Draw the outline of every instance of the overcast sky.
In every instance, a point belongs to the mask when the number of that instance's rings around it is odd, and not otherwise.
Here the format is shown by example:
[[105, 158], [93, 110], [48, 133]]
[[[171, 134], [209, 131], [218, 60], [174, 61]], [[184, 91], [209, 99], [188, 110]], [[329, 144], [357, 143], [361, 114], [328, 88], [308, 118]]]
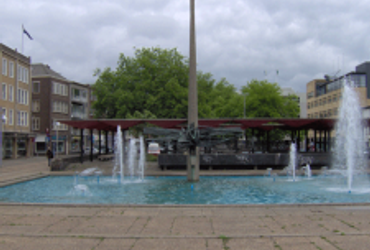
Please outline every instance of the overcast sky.
[[[212, 73], [216, 81], [224, 77], [238, 89], [252, 79], [275, 81], [282, 87], [290, 87], [299, 92], [305, 92], [306, 83], [315, 78], [323, 78], [324, 74], [334, 75], [340, 69], [340, 75], [353, 71], [357, 65], [369, 59], [370, 51], [370, 1], [330, 0], [237, 0], [230, 1], [217, 0], [196, 0], [197, 70]], [[189, 26], [189, 0], [64, 0], [60, 1], [42, 0], [0, 0], [0, 42], [12, 48], [22, 49], [22, 24], [34, 39], [30, 40], [24, 35], [24, 54], [31, 57], [33, 63], [44, 63], [71, 80], [83, 83], [94, 83], [96, 79], [92, 74], [96, 68], [116, 67], [119, 52], [132, 57], [135, 48], [148, 47], [177, 48], [181, 54], [188, 56]]]

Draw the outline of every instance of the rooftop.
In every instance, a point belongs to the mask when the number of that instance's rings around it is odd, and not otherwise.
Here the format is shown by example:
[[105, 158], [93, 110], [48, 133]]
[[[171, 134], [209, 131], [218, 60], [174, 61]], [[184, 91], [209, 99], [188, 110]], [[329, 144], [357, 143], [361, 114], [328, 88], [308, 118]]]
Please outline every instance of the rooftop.
[[32, 71], [32, 77], [46, 77], [55, 78], [67, 81], [69, 80], [63, 76], [52, 69], [51, 69], [49, 65], [47, 65], [40, 63], [36, 63], [38, 64], [33, 64], [31, 65]]

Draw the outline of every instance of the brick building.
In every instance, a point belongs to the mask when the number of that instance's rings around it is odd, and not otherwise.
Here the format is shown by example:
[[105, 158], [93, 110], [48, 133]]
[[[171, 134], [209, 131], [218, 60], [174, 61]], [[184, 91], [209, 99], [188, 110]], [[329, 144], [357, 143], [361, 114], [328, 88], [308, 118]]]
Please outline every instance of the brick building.
[[67, 126], [62, 124], [58, 125], [55, 121], [63, 119], [70, 119], [70, 81], [68, 80], [60, 74], [51, 69], [48, 65], [39, 63], [37, 64], [32, 64], [32, 129], [37, 135], [35, 141], [35, 154], [45, 154], [48, 146], [52, 146], [54, 154], [67, 154], [69, 151], [69, 144], [70, 130]]

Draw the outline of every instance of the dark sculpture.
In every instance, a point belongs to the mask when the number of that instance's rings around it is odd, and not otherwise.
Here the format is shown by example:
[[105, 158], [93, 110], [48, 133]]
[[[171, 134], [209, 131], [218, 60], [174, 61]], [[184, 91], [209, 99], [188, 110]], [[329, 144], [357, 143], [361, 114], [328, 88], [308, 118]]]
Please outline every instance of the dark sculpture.
[[193, 123], [185, 129], [184, 128], [178, 129], [168, 129], [152, 127], [148, 127], [144, 128], [144, 134], [148, 135], [155, 136], [154, 138], [147, 138], [146, 141], [149, 142], [157, 142], [162, 146], [164, 154], [169, 151], [178, 152], [183, 152], [189, 149], [194, 151], [196, 147], [203, 147], [205, 152], [206, 153], [210, 153], [213, 146], [221, 144], [225, 144], [229, 146], [233, 141], [235, 151], [238, 151], [237, 143], [239, 138], [243, 135], [243, 130], [240, 128], [221, 128], [203, 127], [195, 128]]

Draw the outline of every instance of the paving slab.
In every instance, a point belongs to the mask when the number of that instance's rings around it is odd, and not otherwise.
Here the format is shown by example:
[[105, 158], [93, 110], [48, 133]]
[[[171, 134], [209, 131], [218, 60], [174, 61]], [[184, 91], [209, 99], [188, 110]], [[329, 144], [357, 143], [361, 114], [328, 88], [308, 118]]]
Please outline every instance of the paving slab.
[[211, 235], [214, 233], [210, 218], [199, 217], [195, 217], [189, 216], [191, 217], [179, 217], [175, 220], [173, 225], [171, 234], [178, 235], [199, 235], [197, 236], [206, 235]]
[[23, 249], [36, 250], [42, 249], [65, 250], [90, 250], [95, 248], [99, 244], [101, 240], [97, 239], [78, 238], [72, 238], [50, 237], [44, 237], [42, 238], [36, 238], [28, 239], [20, 238], [21, 241], [24, 240], [26, 241], [25, 247], [19, 249]]
[[84, 220], [80, 220], [76, 226], [69, 229], [68, 232], [69, 233], [77, 235], [125, 235], [135, 220], [135, 218], [125, 217], [119, 217], [121, 218], [113, 217], [94, 217], [89, 219]]
[[[316, 249], [331, 250], [338, 250], [338, 248], [329, 242], [328, 242], [324, 236], [320, 236], [322, 237], [307, 237], [310, 243], [316, 247]], [[293, 241], [294, 241], [294, 239], [290, 239]], [[344, 250], [343, 248], [342, 250]]]
[[209, 249], [206, 245], [206, 240], [202, 239], [194, 239], [188, 238], [186, 239], [181, 238], [177, 239], [139, 239], [135, 244], [132, 250], [141, 250], [145, 249], [156, 250], [174, 250], [172, 249], [181, 250], [188, 250], [193, 249], [202, 250]]
[[370, 243], [370, 239], [369, 235], [358, 236], [354, 235], [347, 236], [343, 235], [339, 235], [341, 236], [331, 236], [325, 237], [325, 240], [336, 247], [338, 249], [347, 249], [356, 250], [369, 249]]
[[273, 242], [271, 238], [257, 238], [251, 237], [249, 238], [232, 238], [223, 240], [224, 245], [224, 249], [237, 250], [268, 250], [277, 249], [279, 248], [275, 248]]
[[107, 238], [109, 239], [104, 239], [100, 242], [98, 246], [95, 247], [95, 250], [131, 250], [137, 240], [135, 239], [111, 239]]

